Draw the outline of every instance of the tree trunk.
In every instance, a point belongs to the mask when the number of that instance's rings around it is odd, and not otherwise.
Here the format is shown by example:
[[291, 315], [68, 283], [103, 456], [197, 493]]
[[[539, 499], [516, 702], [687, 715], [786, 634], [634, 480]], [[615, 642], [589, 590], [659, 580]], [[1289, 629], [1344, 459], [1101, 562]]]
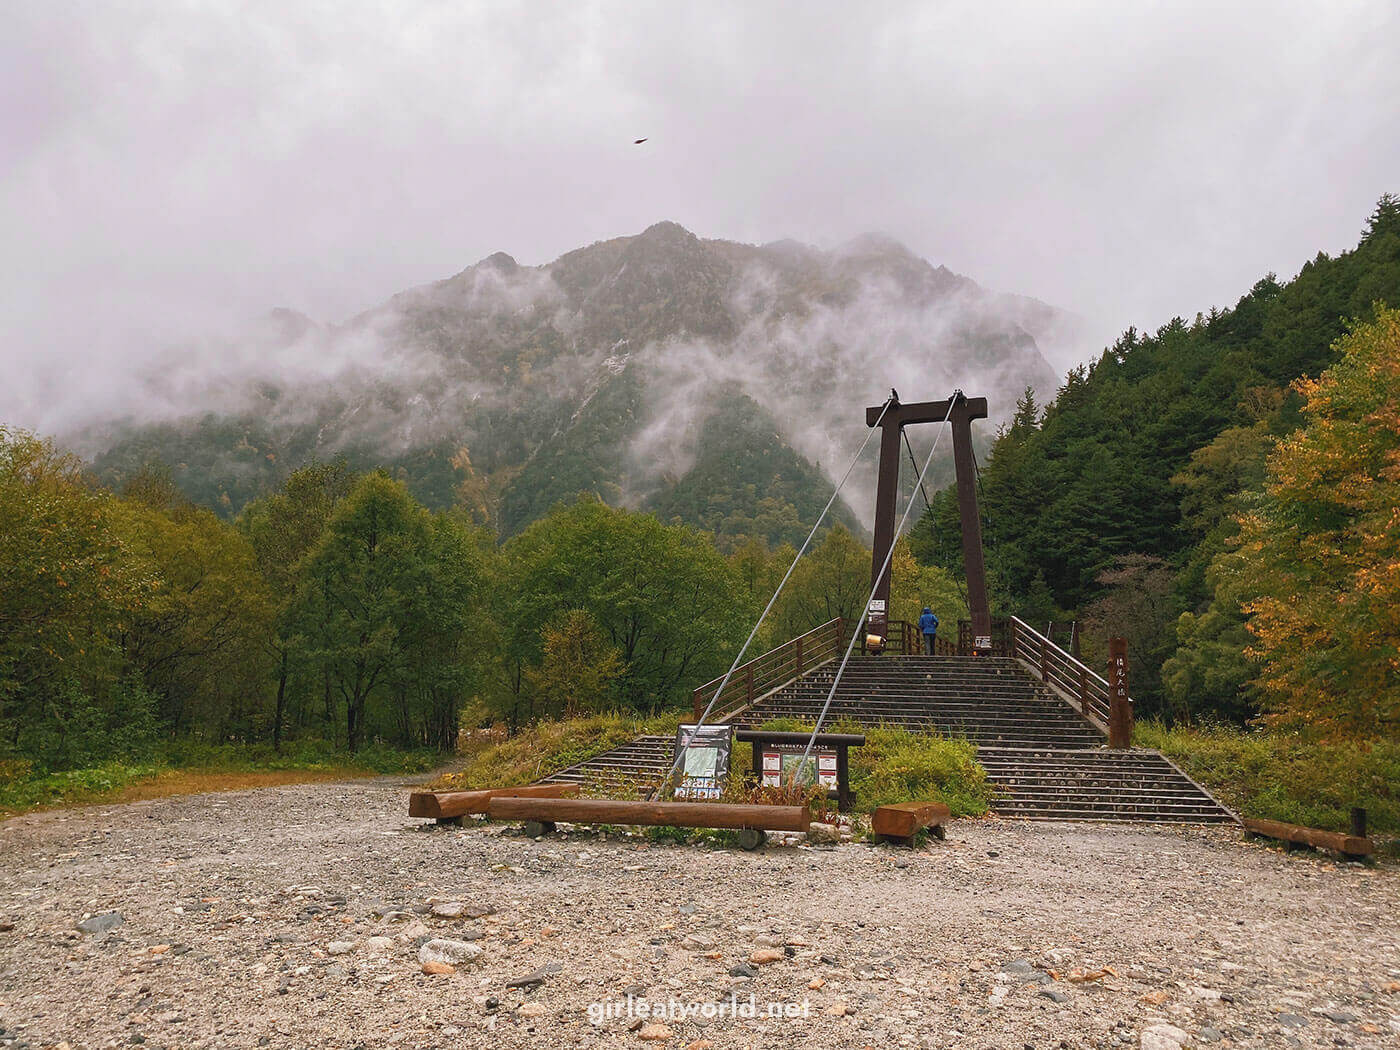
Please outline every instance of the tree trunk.
[[283, 720], [285, 712], [286, 696], [286, 687], [288, 676], [288, 663], [287, 650], [283, 648], [281, 654], [278, 683], [275, 706], [275, 711], [272, 736], [273, 736], [274, 751], [280, 753]]

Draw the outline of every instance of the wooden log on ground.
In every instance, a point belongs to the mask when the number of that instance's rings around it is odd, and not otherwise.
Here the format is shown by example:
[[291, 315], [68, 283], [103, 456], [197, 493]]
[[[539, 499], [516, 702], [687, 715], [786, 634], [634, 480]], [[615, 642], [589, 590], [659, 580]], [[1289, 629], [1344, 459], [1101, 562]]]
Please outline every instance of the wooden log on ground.
[[752, 805], [702, 802], [636, 801], [605, 799], [517, 797], [499, 796], [488, 801], [487, 815], [494, 819], [514, 819], [527, 821], [792, 831], [807, 832], [811, 821], [809, 806]]
[[948, 805], [935, 802], [910, 801], [877, 807], [872, 816], [872, 829], [879, 840], [910, 844], [919, 831], [929, 828], [937, 838], [944, 838], [943, 828], [952, 817]]
[[1330, 849], [1352, 857], [1364, 857], [1373, 853], [1373, 846], [1369, 838], [1305, 827], [1276, 821], [1246, 818], [1243, 822], [1247, 831], [1252, 834], [1277, 839], [1289, 843], [1306, 845], [1321, 849]]
[[483, 814], [487, 812], [487, 803], [494, 797], [542, 797], [555, 798], [575, 796], [579, 793], [579, 784], [553, 783], [513, 787], [446, 792], [415, 792], [410, 795], [409, 816], [448, 820], [470, 814]]

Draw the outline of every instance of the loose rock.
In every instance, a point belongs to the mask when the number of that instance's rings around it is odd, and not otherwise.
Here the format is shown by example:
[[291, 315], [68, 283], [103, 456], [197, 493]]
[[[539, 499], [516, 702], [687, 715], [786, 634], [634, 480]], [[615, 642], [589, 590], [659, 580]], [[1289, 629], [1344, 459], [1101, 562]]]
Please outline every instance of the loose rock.
[[456, 966], [475, 961], [482, 953], [482, 949], [477, 945], [462, 941], [439, 938], [428, 941], [419, 948], [418, 957], [420, 963], [441, 962]]
[[113, 911], [94, 915], [77, 923], [76, 928], [81, 932], [93, 935], [103, 934], [113, 929], [124, 922], [124, 917], [121, 912]]

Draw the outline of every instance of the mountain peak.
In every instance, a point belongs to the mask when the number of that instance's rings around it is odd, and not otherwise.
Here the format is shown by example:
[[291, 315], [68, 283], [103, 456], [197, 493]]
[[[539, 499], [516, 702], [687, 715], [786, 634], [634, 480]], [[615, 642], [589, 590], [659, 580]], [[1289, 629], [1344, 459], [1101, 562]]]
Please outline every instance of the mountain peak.
[[697, 237], [684, 227], [673, 221], [665, 220], [653, 224], [643, 231], [638, 237], [643, 240], [660, 243], [687, 243], [697, 241]]
[[510, 255], [500, 250], [482, 259], [476, 266], [486, 269], [494, 269], [506, 275], [515, 273], [519, 268], [517, 261]]
[[844, 255], [873, 256], [897, 256], [909, 258], [914, 255], [905, 244], [893, 236], [886, 233], [872, 231], [855, 237], [841, 245], [837, 250], [837, 254]]

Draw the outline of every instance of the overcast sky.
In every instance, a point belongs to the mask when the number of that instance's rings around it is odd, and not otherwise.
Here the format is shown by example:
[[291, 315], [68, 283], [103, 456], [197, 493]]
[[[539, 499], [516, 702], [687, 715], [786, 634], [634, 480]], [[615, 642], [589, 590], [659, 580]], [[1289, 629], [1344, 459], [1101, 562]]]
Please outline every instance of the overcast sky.
[[1308, 2], [896, 3], [470, 3], [460, 0], [211, 2], [0, 0], [0, 356], [14, 382], [0, 385], [0, 421], [34, 425], [44, 401], [80, 389], [185, 334], [283, 305], [338, 321], [406, 287], [448, 275], [498, 249], [532, 265], [587, 243], [673, 218], [699, 234], [757, 242], [789, 237], [829, 246], [866, 230], [888, 231], [922, 255], [993, 288], [1036, 296], [1090, 320], [1085, 358], [1121, 329], [1231, 303], [1267, 270], [1288, 276], [1317, 251], [1352, 247], [1378, 195], [1400, 191], [1400, 7], [1393, 0]]

